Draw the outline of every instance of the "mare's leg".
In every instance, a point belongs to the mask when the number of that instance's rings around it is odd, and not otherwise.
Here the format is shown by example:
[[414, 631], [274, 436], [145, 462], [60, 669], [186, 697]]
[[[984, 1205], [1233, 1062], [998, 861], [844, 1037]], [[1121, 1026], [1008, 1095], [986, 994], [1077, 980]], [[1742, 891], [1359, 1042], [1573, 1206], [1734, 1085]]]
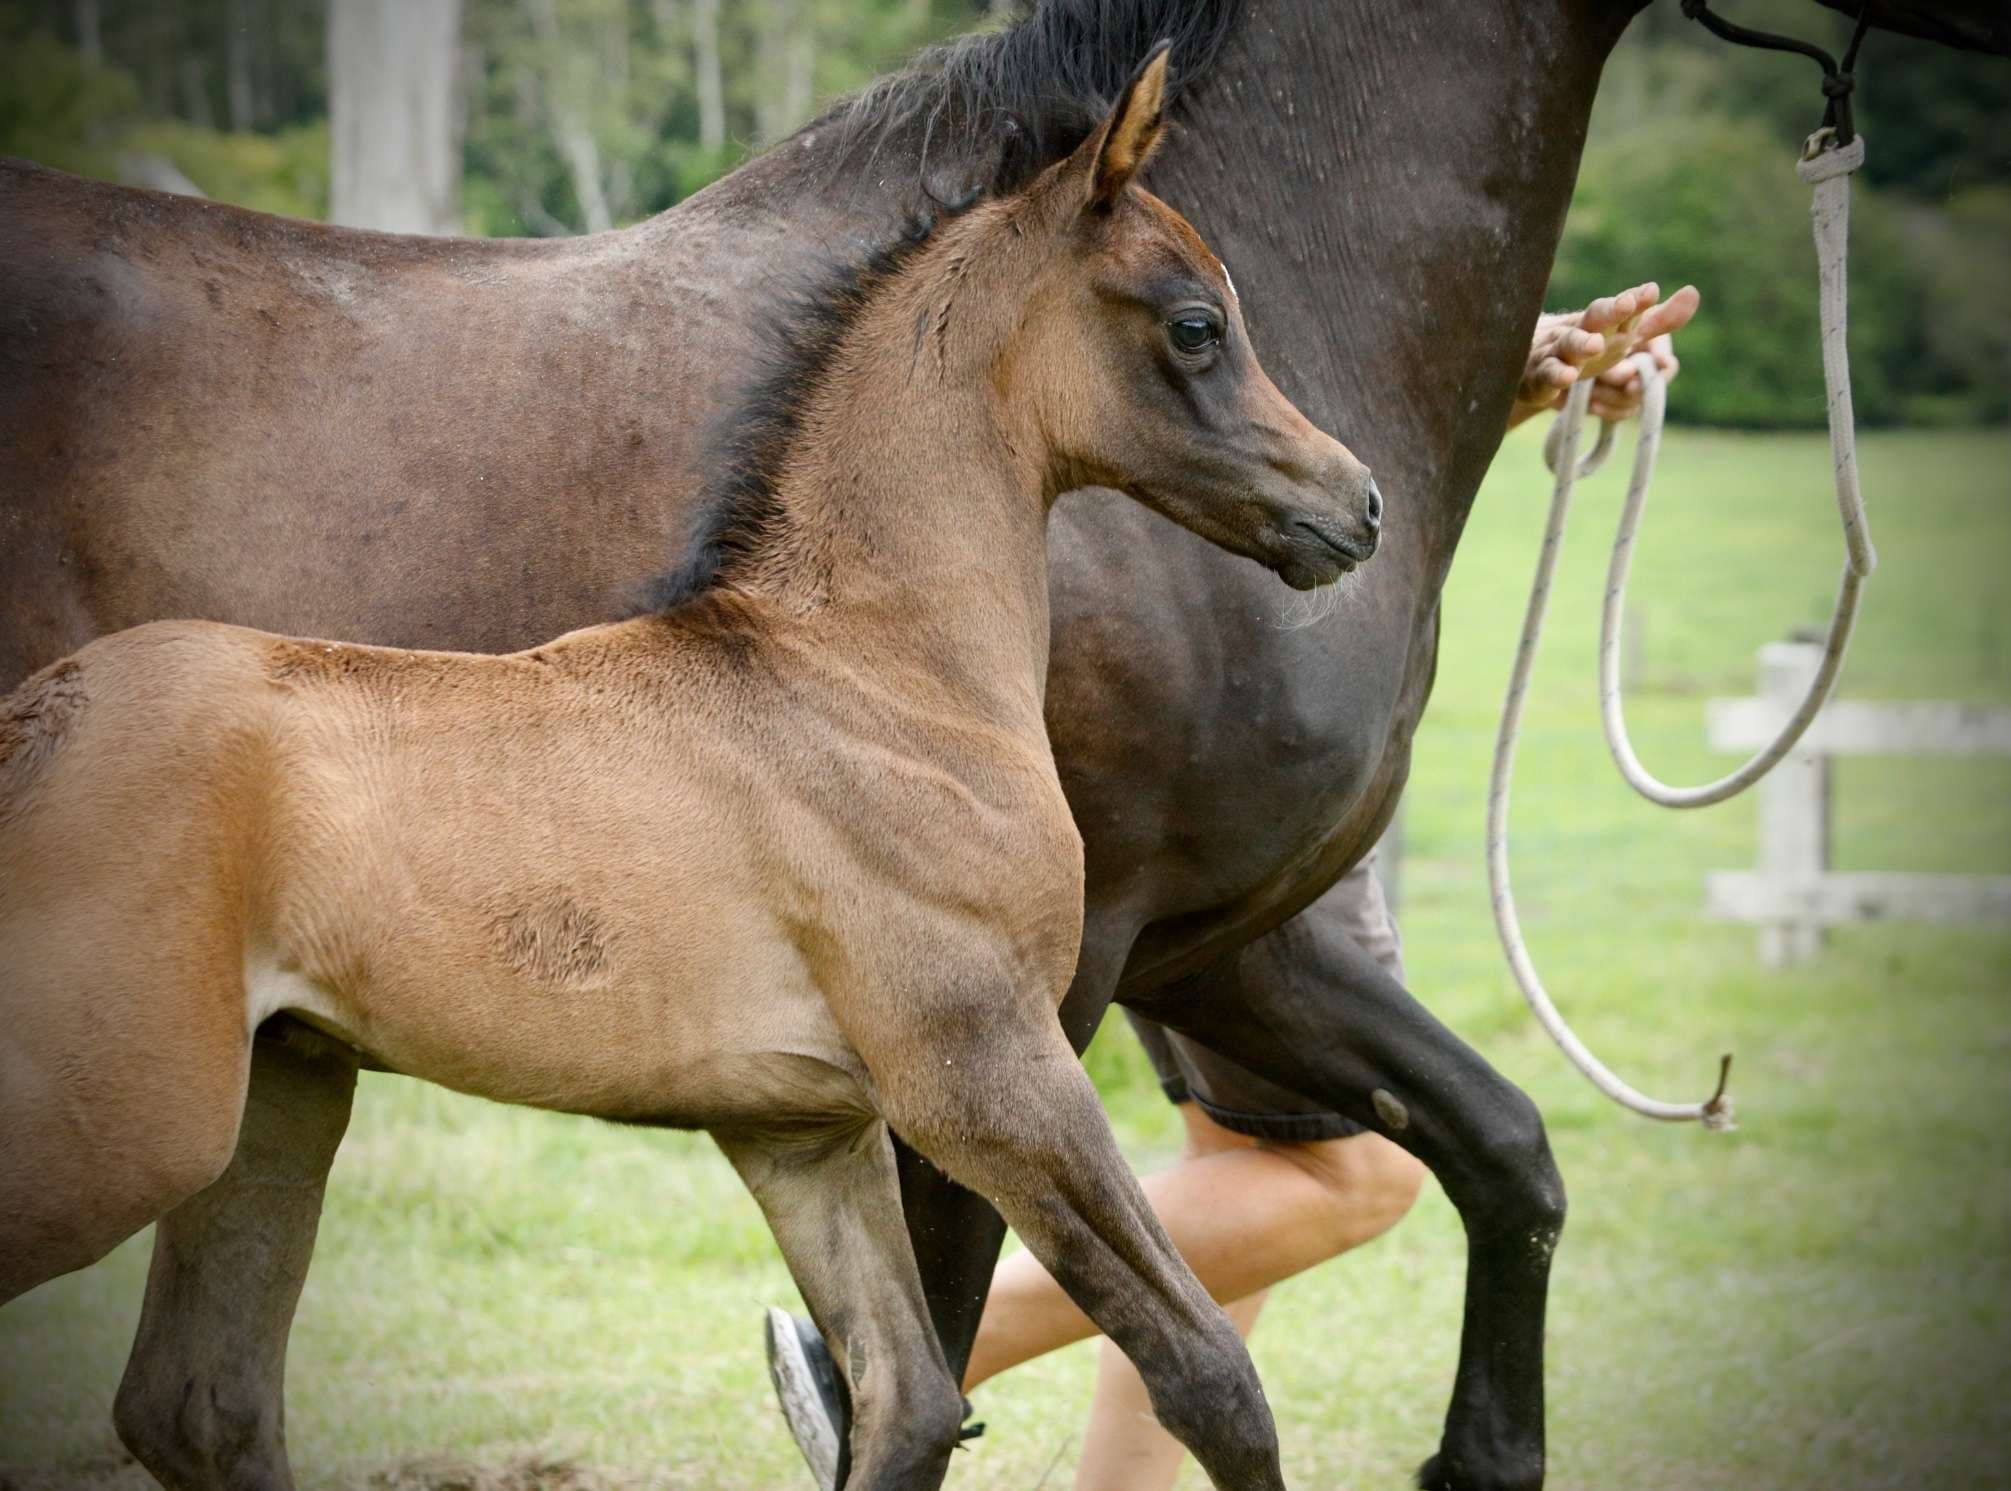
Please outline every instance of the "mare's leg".
[[1140, 1011], [1396, 1142], [1429, 1165], [1462, 1217], [1469, 1241], [1469, 1263], [1459, 1369], [1440, 1450], [1420, 1473], [1426, 1491], [1532, 1491], [1544, 1481], [1543, 1336], [1549, 1263], [1565, 1217], [1564, 1189], [1534, 1104], [1428, 1012], [1355, 943], [1315, 918], [1300, 917], [1245, 953], [1236, 1001], [1197, 998], [1191, 986], [1177, 986], [1135, 1002]]
[[972, 997], [901, 1003], [902, 1019], [875, 1022], [857, 1033], [889, 1123], [950, 1177], [989, 1198], [1070, 1296], [1139, 1366], [1159, 1421], [1182, 1441], [1223, 1491], [1265, 1491], [1282, 1486], [1274, 1424], [1253, 1368], [1237, 1332], [1179, 1259], [1117, 1148], [1095, 1092], [1053, 1014], [1008, 991], [972, 990]]
[[969, 1358], [1007, 1225], [989, 1201], [954, 1181], [927, 1158], [894, 1135], [893, 1144], [898, 1168], [901, 1204], [935, 1332], [953, 1372], [960, 1377]]
[[327, 1173], [349, 1120], [358, 1062], [347, 1048], [284, 1018], [267, 1024], [254, 1042], [248, 1096], [235, 1152], [222, 1176], [159, 1221], [140, 1325], [114, 1407], [120, 1438], [159, 1481], [181, 1491], [288, 1491], [293, 1484], [284, 1443], [283, 1381], [288, 1334], [313, 1249]]
[[841, 1466], [839, 1484], [847, 1491], [932, 1491], [943, 1479], [961, 1422], [961, 1398], [934, 1332], [899, 1207], [899, 1184], [885, 1124], [878, 1121], [834, 1134], [719, 1134], [714, 1137], [758, 1200], [845, 1384], [851, 1401], [849, 1473]]

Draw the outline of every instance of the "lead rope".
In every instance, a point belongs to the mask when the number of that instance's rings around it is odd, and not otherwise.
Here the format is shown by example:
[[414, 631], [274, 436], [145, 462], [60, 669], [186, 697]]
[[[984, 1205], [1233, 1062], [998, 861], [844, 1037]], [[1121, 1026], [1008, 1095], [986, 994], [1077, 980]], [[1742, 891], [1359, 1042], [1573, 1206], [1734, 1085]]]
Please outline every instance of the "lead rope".
[[[1836, 493], [1846, 552], [1838, 598], [1825, 639], [1822, 661], [1802, 701], [1772, 742], [1732, 773], [1697, 787], [1669, 787], [1643, 768], [1627, 736], [1618, 666], [1625, 591], [1638, 529], [1656, 462], [1666, 411], [1666, 388], [1651, 354], [1639, 353], [1631, 360], [1642, 381], [1643, 407], [1635, 460], [1608, 570], [1599, 648], [1599, 691], [1607, 744], [1623, 777], [1639, 794], [1667, 808], [1693, 808], [1725, 801], [1760, 780], [1792, 750], [1832, 692], [1855, 622], [1862, 586], [1876, 566], [1857, 475], [1854, 424], [1846, 345], [1849, 176], [1864, 163], [1862, 136], [1839, 143], [1837, 129], [1827, 126], [1811, 137], [1796, 170], [1813, 189], [1812, 221], [1819, 266], [1821, 336]], [[1547, 993], [1526, 949], [1510, 882], [1507, 829], [1513, 762], [1526, 692], [1540, 638], [1575, 481], [1600, 466], [1613, 443], [1613, 424], [1604, 425], [1595, 448], [1581, 464], [1577, 453], [1592, 386], [1589, 378], [1574, 385], [1546, 446], [1545, 457], [1556, 476], [1553, 498], [1497, 738], [1488, 801], [1486, 848], [1493, 912], [1505, 955], [1532, 1013], [1576, 1067], [1610, 1099], [1646, 1117], [1667, 1121], [1700, 1121], [1713, 1132], [1735, 1127], [1728, 1083], [1731, 1055], [1722, 1057], [1716, 1090], [1702, 1103], [1671, 1103], [1648, 1097], [1621, 1080], [1576, 1037]]]

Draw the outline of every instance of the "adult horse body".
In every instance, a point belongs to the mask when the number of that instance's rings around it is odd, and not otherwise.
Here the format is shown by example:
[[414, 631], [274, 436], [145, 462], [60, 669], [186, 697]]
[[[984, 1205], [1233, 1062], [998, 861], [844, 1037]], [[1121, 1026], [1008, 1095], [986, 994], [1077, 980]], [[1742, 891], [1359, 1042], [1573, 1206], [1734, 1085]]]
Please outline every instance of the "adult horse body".
[[[1156, 178], [1252, 291], [1252, 335], [1286, 392], [1375, 466], [1390, 503], [1382, 554], [1340, 593], [1330, 625], [1292, 629], [1262, 572], [1131, 518], [1124, 503], [1066, 500], [1053, 524], [1055, 644], [1047, 718], [1087, 856], [1086, 938], [1066, 1016], [1080, 1041], [1116, 996], [1410, 1147], [1432, 1165], [1465, 1218], [1472, 1249], [1461, 1365], [1433, 1486], [1530, 1487], [1542, 1480], [1541, 1336], [1545, 1271], [1563, 1200], [1534, 1109], [1329, 925], [1315, 899], [1378, 836], [1394, 804], [1433, 670], [1438, 594], [1472, 498], [1498, 440], [1556, 245], [1600, 68], [1634, 0], [1399, 0], [1186, 6], [1048, 4], [1052, 45], [1025, 51], [1076, 87], [1112, 90], [1153, 36], [1170, 30], [1214, 57], [1178, 112], [1201, 127], [1169, 147]], [[869, 174], [833, 171], [831, 130], [815, 127], [668, 214], [628, 231], [557, 245], [440, 244], [339, 232], [15, 170], [0, 189], [0, 254], [14, 299], [0, 332], [0, 459], [6, 459], [0, 685], [103, 631], [170, 614], [411, 645], [506, 649], [605, 615], [657, 556], [695, 530], [696, 430], [754, 353], [744, 310], [789, 285], [808, 241], [842, 254], [888, 239], [912, 202], [923, 143], [915, 125], [886, 137]], [[292, 1029], [260, 1042], [238, 1155], [222, 1180], [164, 1220], [118, 1421], [141, 1460], [174, 1485], [287, 1485], [279, 1394], [287, 1323], [307, 1264], [325, 1171], [346, 1122], [355, 1057]], [[937, 1321], [953, 1364], [966, 1352], [999, 1236], [989, 1208], [909, 1162], [904, 1193]], [[936, 135], [927, 174], [946, 193], [994, 168], [996, 130]], [[2001, 33], [1958, 32], [2001, 51]]]

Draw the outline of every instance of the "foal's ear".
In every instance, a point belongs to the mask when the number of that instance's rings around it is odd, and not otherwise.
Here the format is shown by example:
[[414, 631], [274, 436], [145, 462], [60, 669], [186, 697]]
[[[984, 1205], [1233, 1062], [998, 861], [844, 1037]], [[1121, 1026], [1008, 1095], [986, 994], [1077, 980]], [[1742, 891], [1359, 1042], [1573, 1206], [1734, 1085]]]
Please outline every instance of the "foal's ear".
[[1086, 203], [1090, 210], [1109, 211], [1157, 149], [1165, 133], [1164, 106], [1171, 41], [1158, 42], [1134, 75], [1108, 118], [1081, 150], [1093, 152]]

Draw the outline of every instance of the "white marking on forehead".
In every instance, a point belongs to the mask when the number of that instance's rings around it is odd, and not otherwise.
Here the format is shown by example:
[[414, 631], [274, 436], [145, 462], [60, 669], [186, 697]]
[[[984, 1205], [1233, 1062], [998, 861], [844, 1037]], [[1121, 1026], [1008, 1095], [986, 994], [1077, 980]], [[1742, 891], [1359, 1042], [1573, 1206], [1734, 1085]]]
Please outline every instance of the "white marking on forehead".
[[1222, 271], [1225, 282], [1233, 298], [1240, 302], [1240, 294], [1237, 290], [1227, 268], [1226, 263], [1218, 259], [1218, 265]]

